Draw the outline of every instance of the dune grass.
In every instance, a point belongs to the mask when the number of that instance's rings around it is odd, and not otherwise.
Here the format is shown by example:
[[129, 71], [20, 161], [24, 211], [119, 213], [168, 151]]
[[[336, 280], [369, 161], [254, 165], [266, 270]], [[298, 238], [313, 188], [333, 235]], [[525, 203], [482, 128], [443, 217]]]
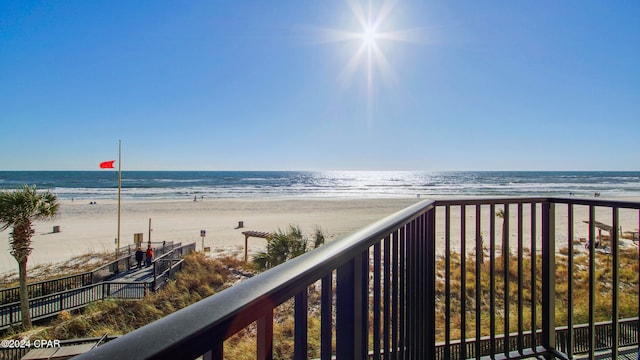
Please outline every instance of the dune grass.
[[[467, 338], [475, 337], [475, 320], [477, 305], [480, 309], [482, 336], [490, 335], [490, 263], [486, 257], [480, 265], [481, 303], [476, 305], [476, 267], [475, 254], [466, 257], [466, 284], [464, 293], [466, 321], [464, 325]], [[620, 251], [618, 307], [621, 318], [638, 316], [638, 248], [627, 248]], [[595, 304], [594, 309], [596, 322], [611, 320], [612, 298], [612, 260], [609, 254], [597, 253], [595, 259]], [[531, 257], [528, 249], [523, 256], [523, 280], [522, 284], [523, 312], [522, 320], [524, 329], [530, 328], [532, 321], [532, 287], [536, 287], [536, 327], [540, 330], [542, 322], [542, 307], [540, 297], [542, 292], [541, 257], [536, 256], [536, 275], [534, 280], [531, 276]], [[573, 283], [573, 324], [589, 323], [589, 295], [588, 254], [577, 252], [574, 256]], [[556, 326], [564, 326], [568, 325], [569, 305], [569, 273], [566, 247], [556, 256], [555, 285], [556, 297], [555, 310]], [[450, 255], [451, 267], [451, 339], [458, 339], [463, 325], [461, 321], [461, 301], [463, 292], [461, 287], [460, 254], [456, 253]], [[510, 253], [508, 274], [509, 282], [508, 292], [509, 306], [509, 332], [518, 331], [518, 269], [517, 256]], [[498, 328], [495, 333], [503, 333], [505, 294], [503, 256], [496, 256], [495, 261], [495, 320]], [[437, 337], [438, 341], [444, 341], [445, 306], [444, 257], [439, 257], [436, 266], [439, 278], [436, 289], [436, 311]]]
[[64, 311], [56, 318], [45, 325], [41, 325], [26, 333], [21, 333], [17, 329], [6, 334], [6, 338], [21, 338], [28, 336], [32, 339], [57, 339], [61, 340], [88, 337], [95, 337], [107, 334], [111, 336], [125, 334], [218, 292], [236, 282], [241, 276], [229, 268], [241, 269], [245, 273], [250, 272], [243, 262], [233, 257], [226, 257], [213, 260], [207, 258], [200, 253], [191, 253], [185, 257], [184, 269], [160, 291], [153, 293], [141, 300], [117, 300], [113, 299], [93, 303], [81, 310], [71, 313]]

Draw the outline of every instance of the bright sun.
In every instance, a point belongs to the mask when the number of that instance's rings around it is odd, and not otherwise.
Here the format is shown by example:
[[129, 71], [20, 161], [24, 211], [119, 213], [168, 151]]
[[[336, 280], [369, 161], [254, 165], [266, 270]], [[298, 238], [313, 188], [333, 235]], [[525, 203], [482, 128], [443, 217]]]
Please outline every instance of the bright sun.
[[376, 35], [375, 29], [371, 27], [368, 27], [364, 29], [362, 36], [362, 37], [366, 46], [371, 47], [375, 45]]
[[422, 43], [422, 29], [394, 29], [392, 22], [399, 20], [396, 15], [391, 16], [399, 0], [345, 0], [350, 8], [352, 17], [356, 24], [356, 29], [345, 30], [328, 28], [322, 29], [321, 42], [353, 42], [356, 46], [355, 50], [339, 76], [339, 81], [345, 86], [350, 86], [354, 76], [358, 73], [366, 72], [367, 86], [370, 91], [373, 86], [374, 73], [391, 82], [395, 82], [395, 75], [386, 56], [385, 51], [389, 52], [394, 43]]
[[354, 77], [362, 75], [366, 78], [366, 89], [369, 108], [373, 105], [374, 87], [374, 76], [380, 76], [384, 82], [395, 83], [396, 77], [391, 65], [386, 56], [385, 51], [389, 52], [394, 42], [422, 42], [414, 38], [415, 30], [403, 30], [393, 29], [391, 15], [398, 0], [346, 0], [356, 24], [356, 28], [347, 30], [333, 29], [323, 29], [323, 42], [351, 42], [356, 46], [348, 61], [339, 75], [338, 80], [344, 87], [352, 87]]
[[360, 26], [356, 31], [346, 30], [328, 29], [326, 33], [330, 35], [329, 42], [358, 41], [357, 47], [339, 77], [342, 84], [348, 86], [355, 74], [361, 71], [365, 71], [367, 88], [371, 92], [373, 85], [374, 73], [380, 73], [383, 78], [392, 79], [394, 75], [388, 60], [384, 53], [384, 47], [394, 41], [399, 41], [403, 42], [410, 41], [407, 37], [405, 31], [392, 30], [389, 19], [397, 0], [346, 0], [348, 4], [354, 19]]

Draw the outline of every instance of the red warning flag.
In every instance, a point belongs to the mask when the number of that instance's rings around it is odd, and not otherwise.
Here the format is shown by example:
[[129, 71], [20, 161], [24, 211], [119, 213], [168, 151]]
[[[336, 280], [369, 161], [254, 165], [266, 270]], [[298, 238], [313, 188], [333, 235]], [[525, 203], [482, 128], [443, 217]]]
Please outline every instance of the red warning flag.
[[109, 161], [101, 162], [99, 166], [102, 169], [114, 168], [114, 164], [115, 160], [113, 160]]

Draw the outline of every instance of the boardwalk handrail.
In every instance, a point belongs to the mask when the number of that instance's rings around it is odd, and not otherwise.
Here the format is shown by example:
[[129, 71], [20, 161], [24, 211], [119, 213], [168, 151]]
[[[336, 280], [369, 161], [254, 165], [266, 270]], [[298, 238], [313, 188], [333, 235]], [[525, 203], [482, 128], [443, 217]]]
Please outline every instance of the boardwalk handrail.
[[[57, 314], [64, 310], [74, 310], [84, 307], [93, 302], [108, 298], [131, 299], [142, 299], [150, 290], [150, 283], [146, 282], [103, 282], [50, 294], [35, 298], [29, 300], [32, 320], [44, 319]], [[4, 328], [21, 322], [20, 302], [13, 302], [15, 303], [5, 304], [0, 307], [0, 328]]]
[[[97, 283], [111, 278], [121, 272], [129, 270], [136, 264], [135, 257], [135, 252], [128, 251], [130, 252], [128, 254], [110, 263], [104, 265], [92, 271], [92, 283]], [[173, 242], [163, 242], [155, 244], [161, 244], [161, 246], [154, 247], [154, 253], [158, 256], [171, 251], [176, 247], [180, 247], [181, 243], [174, 244]], [[126, 248], [132, 248], [131, 244]]]
[[[29, 283], [27, 286], [27, 290], [30, 298], [44, 295], [60, 291], [66, 289], [70, 289], [91, 284], [92, 282], [92, 272], [83, 272], [85, 273], [76, 274], [54, 279]], [[0, 305], [10, 303], [19, 300], [19, 286], [15, 287], [0, 289]]]
[[[174, 248], [181, 246], [181, 243], [175, 243], [172, 241], [152, 241], [151, 244], [154, 245], [154, 249], [158, 250], [159, 254], [168, 252]], [[137, 244], [128, 244], [118, 249], [118, 254], [134, 255], [137, 248]]]
[[[465, 358], [487, 354], [513, 358], [544, 357], [572, 358], [574, 353], [586, 351], [592, 358], [598, 349], [610, 348], [616, 358], [617, 346], [637, 342], [637, 335], [620, 320], [618, 303], [619, 231], [611, 233], [609, 262], [612, 272], [611, 326], [600, 335], [595, 315], [596, 273], [595, 214], [609, 216], [613, 229], [619, 229], [619, 210], [632, 211], [631, 220], [640, 218], [640, 202], [577, 198], [501, 198], [424, 200], [343, 238], [334, 241], [185, 308], [79, 357], [83, 359], [106, 359], [128, 357], [155, 359], [189, 358], [224, 359], [224, 340], [255, 322], [258, 359], [270, 358], [273, 353], [275, 308], [286, 301], [293, 300], [293, 358], [306, 358], [310, 351], [307, 336], [309, 312], [320, 313], [321, 335], [319, 349], [312, 349], [322, 359], [363, 359], [369, 355], [415, 359], [434, 358]], [[557, 253], [556, 242], [564, 236], [573, 244], [576, 211], [587, 212], [588, 243], [587, 254], [589, 313], [586, 336], [577, 336], [582, 330], [573, 320], [574, 273], [573, 246], [568, 246], [568, 268], [567, 317], [567, 337], [557, 338], [556, 322], [556, 258], [564, 255]], [[319, 292], [319, 309], [310, 309], [309, 300], [311, 291]], [[443, 354], [437, 355], [436, 333], [444, 339]], [[529, 262], [524, 262], [525, 238], [530, 241]], [[476, 334], [483, 334], [488, 328], [490, 333], [487, 341], [475, 341]], [[525, 278], [535, 284], [525, 298]], [[502, 231], [496, 220], [497, 210], [502, 210]], [[502, 328], [509, 335], [509, 341], [500, 343]], [[555, 221], [566, 221], [570, 226], [563, 230]], [[443, 268], [435, 268], [438, 261], [444, 261]], [[534, 305], [524, 313], [527, 301]], [[453, 272], [460, 274], [459, 279], [451, 277]], [[480, 282], [486, 276], [489, 285]], [[444, 247], [436, 249], [436, 241]]]
[[166, 262], [170, 264], [160, 273], [154, 275], [154, 280], [152, 284], [152, 290], [156, 291], [163, 287], [167, 282], [176, 272], [181, 271], [184, 263], [184, 259], [174, 260], [176, 259], [163, 259], [159, 262]]
[[[33, 298], [76, 288], [96, 283], [109, 278], [121, 271], [128, 269], [135, 263], [134, 254], [129, 251], [127, 254], [117, 259], [86, 272], [27, 284], [27, 289], [29, 298]], [[12, 302], [19, 301], [19, 286], [15, 287], [0, 289], [0, 305], [7, 304]], [[179, 243], [175, 244], [172, 242], [160, 242], [161, 246], [155, 247], [156, 254], [160, 255], [172, 250], [177, 247], [183, 246]], [[120, 254], [125, 249], [130, 249], [131, 245], [120, 249]]]
[[196, 243], [191, 243], [186, 245], [180, 246], [175, 248], [163, 255], [153, 260], [154, 274], [154, 278], [152, 286], [152, 291], [156, 291], [162, 287], [175, 272], [181, 270], [184, 262], [183, 256], [195, 250]]
[[[145, 295], [158, 289], [170, 276], [182, 268], [182, 255], [195, 250], [195, 243], [185, 245], [171, 246], [171, 250], [154, 260], [154, 268], [156, 260], [162, 262], [164, 258], [169, 258], [177, 257], [176, 262], [164, 273], [160, 284], [154, 273], [154, 279], [142, 282], [103, 281], [32, 298], [29, 299], [32, 320], [44, 319], [55, 315], [64, 310], [72, 310], [84, 307], [93, 302], [103, 300], [107, 298], [132, 299], [142, 299]], [[11, 303], [0, 305], [0, 329], [4, 329], [12, 325], [18, 324], [21, 320], [19, 300]], [[93, 271], [99, 271], [101, 267]], [[117, 264], [116, 261], [110, 264]], [[126, 257], [118, 260], [126, 259]]]

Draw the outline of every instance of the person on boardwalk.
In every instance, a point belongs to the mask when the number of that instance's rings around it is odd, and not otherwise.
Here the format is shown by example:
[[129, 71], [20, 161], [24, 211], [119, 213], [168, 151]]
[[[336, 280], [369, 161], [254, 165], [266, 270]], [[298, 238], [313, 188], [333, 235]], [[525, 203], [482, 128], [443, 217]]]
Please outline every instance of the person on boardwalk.
[[141, 247], [138, 247], [136, 252], [135, 253], [135, 259], [137, 263], [137, 269], [141, 269], [142, 265], [143, 258], [145, 254], [141, 249]]
[[151, 244], [149, 244], [146, 251], [146, 265], [149, 266], [151, 265], [153, 257], [153, 249], [151, 246]]

